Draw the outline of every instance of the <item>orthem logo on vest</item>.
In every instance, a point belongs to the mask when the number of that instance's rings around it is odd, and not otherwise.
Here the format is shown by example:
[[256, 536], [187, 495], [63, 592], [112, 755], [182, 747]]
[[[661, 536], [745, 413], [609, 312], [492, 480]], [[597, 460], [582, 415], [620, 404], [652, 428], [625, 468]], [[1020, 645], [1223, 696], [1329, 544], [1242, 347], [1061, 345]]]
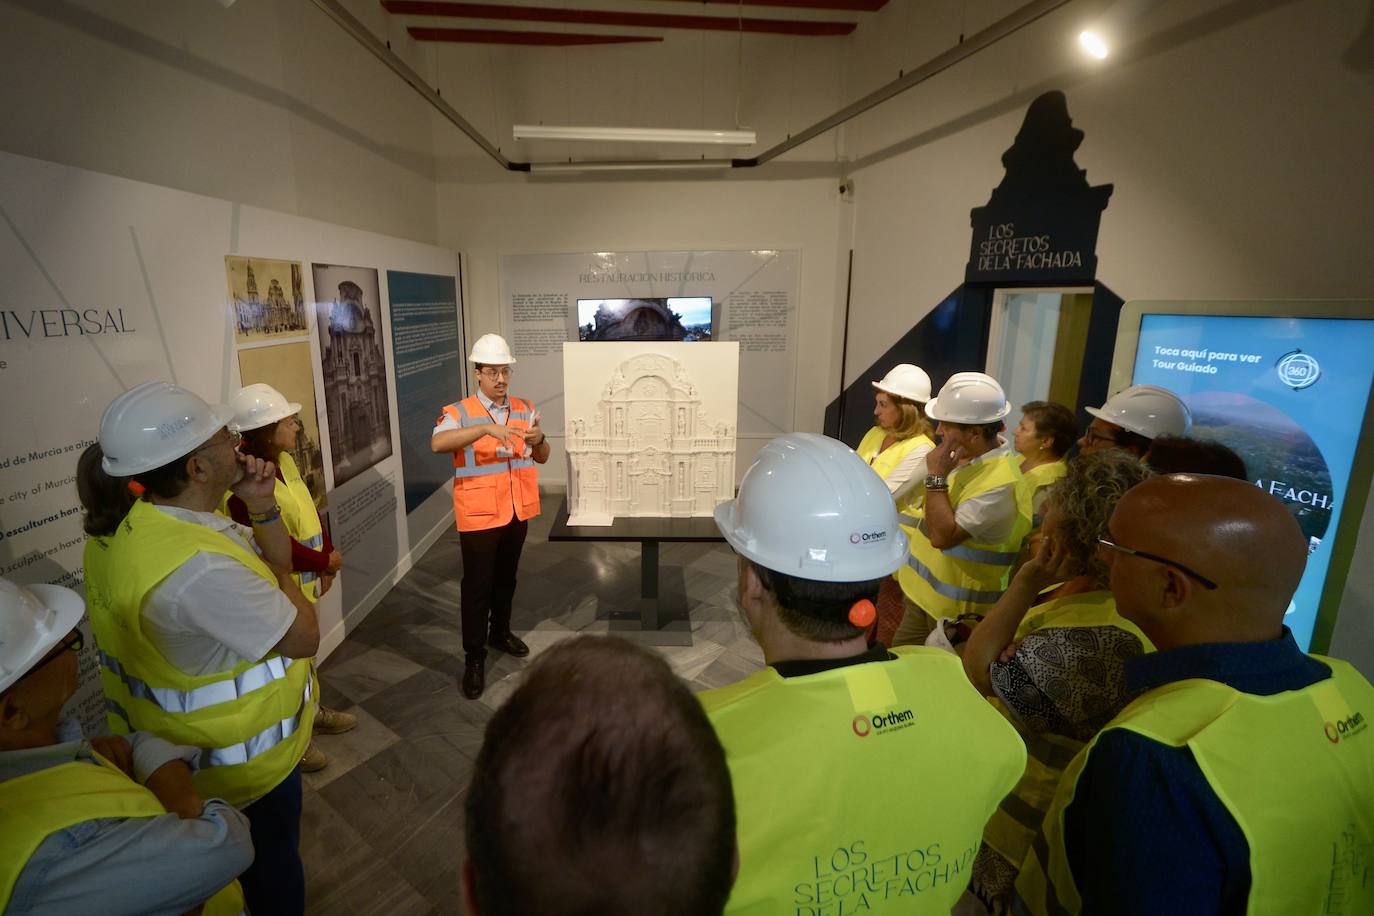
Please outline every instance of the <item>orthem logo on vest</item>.
[[1364, 715], [1357, 711], [1351, 717], [1333, 722], [1325, 722], [1324, 731], [1327, 738], [1332, 744], [1337, 744], [1344, 738], [1350, 737], [1364, 730], [1367, 725]]
[[880, 735], [916, 724], [914, 712], [910, 709], [875, 714], [871, 716], [863, 714], [856, 715], [851, 722], [851, 726], [856, 736], [863, 738], [876, 731]]

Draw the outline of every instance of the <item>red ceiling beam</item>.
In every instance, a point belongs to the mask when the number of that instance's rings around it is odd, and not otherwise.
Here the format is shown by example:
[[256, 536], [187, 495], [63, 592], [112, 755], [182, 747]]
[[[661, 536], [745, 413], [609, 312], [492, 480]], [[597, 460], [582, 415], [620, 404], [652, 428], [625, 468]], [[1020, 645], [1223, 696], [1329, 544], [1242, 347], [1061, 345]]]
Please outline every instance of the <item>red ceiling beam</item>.
[[494, 4], [447, 2], [440, 0], [382, 0], [383, 7], [392, 14], [423, 16], [437, 16], [531, 22], [551, 22], [585, 25], [729, 31], [807, 36], [841, 36], [850, 34], [857, 25], [852, 22], [826, 21], [802, 21], [648, 13], [642, 13], [518, 6]]
[[664, 39], [659, 36], [635, 36], [557, 32], [515, 31], [480, 29], [409, 27], [407, 32], [418, 41], [548, 46], [555, 47], [650, 42], [660, 42]]
[[[850, 12], [875, 12], [883, 8], [889, 0], [744, 0], [744, 6], [762, 6], [814, 10], [828, 10]], [[677, 2], [690, 2], [698, 4], [713, 4], [735, 6], [740, 5], [739, 0], [677, 0]]]

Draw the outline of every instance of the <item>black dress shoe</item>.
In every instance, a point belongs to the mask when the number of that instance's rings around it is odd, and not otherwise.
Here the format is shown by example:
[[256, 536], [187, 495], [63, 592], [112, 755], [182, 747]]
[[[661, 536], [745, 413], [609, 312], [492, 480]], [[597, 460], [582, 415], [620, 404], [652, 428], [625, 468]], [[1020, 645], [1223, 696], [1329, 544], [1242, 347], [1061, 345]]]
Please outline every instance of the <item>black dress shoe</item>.
[[515, 657], [526, 657], [529, 653], [529, 647], [521, 640], [509, 632], [501, 636], [491, 636], [488, 644], [490, 648], [503, 652]]
[[478, 699], [484, 691], [484, 658], [474, 658], [470, 657], [466, 660], [464, 674], [462, 680], [462, 689], [464, 696], [470, 699]]

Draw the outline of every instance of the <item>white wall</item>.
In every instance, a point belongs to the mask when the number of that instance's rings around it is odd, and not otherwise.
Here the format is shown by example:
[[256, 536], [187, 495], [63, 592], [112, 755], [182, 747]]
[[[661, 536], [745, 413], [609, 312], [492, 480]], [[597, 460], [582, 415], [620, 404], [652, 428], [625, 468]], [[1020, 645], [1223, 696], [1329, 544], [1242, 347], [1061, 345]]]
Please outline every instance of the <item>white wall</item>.
[[[803, 37], [665, 29], [660, 42], [563, 48], [453, 44], [434, 49], [435, 81], [444, 97], [512, 160], [558, 161], [567, 158], [723, 158], [751, 156], [841, 108], [848, 99], [846, 84], [847, 39]], [[515, 124], [581, 124], [648, 127], [731, 128], [740, 125], [757, 130], [758, 142], [753, 148], [514, 141], [511, 127]], [[435, 130], [439, 180], [491, 180], [500, 169], [452, 126]], [[839, 136], [834, 133], [789, 156], [789, 161], [834, 161]], [[768, 18], [856, 18], [842, 13], [769, 9]], [[730, 7], [702, 6], [691, 14], [732, 16]], [[643, 11], [676, 12], [657, 2], [642, 4]], [[432, 24], [452, 27], [455, 22], [435, 19]], [[406, 22], [431, 24], [428, 20], [406, 17]]]
[[[1367, 175], [1374, 153], [1374, 9], [1365, 0], [1240, 3], [1163, 4], [1140, 24], [1134, 43], [1102, 67], [1084, 66], [1071, 42], [1095, 5], [1075, 3], [850, 124], [843, 144], [852, 157], [856, 220], [849, 382], [962, 281], [970, 240], [969, 209], [983, 204], [1004, 174], [999, 157], [1010, 146], [1030, 100], [1048, 89], [1064, 89], [1075, 126], [1087, 134], [1076, 156], [1091, 183], [1116, 185], [1101, 222], [1098, 279], [1125, 299], [1374, 298], [1374, 261], [1367, 256], [1374, 187]], [[1370, 500], [1333, 650], [1374, 673], [1374, 504]], [[855, 36], [853, 86], [860, 92], [896, 75], [887, 72], [916, 39], [900, 4], [891, 4]], [[920, 5], [947, 32], [953, 3], [934, 1]], [[976, 30], [1018, 4], [979, 4]]]
[[[0, 119], [0, 150], [405, 238], [432, 243], [436, 237], [432, 122], [427, 104], [306, 0], [244, 0], [225, 10], [215, 0], [12, 0], [0, 6], [0, 80], [6, 88], [5, 118]], [[427, 58], [374, 0], [347, 0], [346, 5], [424, 74]]]
[[[1098, 239], [1098, 279], [1125, 298], [1349, 297], [1374, 294], [1374, 262], [1364, 256], [1374, 203], [1374, 184], [1366, 176], [1374, 142], [1374, 51], [1365, 50], [1363, 73], [1342, 59], [1361, 32], [1371, 28], [1368, 2], [1170, 3], [1142, 25], [1153, 31], [1103, 68], [1084, 67], [1070, 41], [1084, 17], [1073, 3], [1014, 37], [850, 123], [845, 143], [852, 155], [857, 215], [850, 366], [865, 367], [961, 281], [970, 239], [969, 209], [984, 204], [1003, 174], [1000, 156], [1010, 146], [1030, 100], [1052, 87], [1066, 91], [1075, 126], [1087, 133], [1076, 159], [1093, 184], [1115, 184]], [[874, 60], [903, 14], [893, 4], [856, 35], [855, 61]]]
[[[440, 244], [464, 251], [468, 338], [500, 330], [500, 256], [504, 254], [604, 251], [783, 248], [801, 250], [795, 410], [795, 429], [818, 431], [838, 375], [838, 316], [843, 305], [844, 274], [836, 259], [840, 210], [838, 183], [820, 178], [790, 181], [704, 180], [674, 181], [524, 181], [484, 184], [446, 183], [439, 186]], [[567, 481], [560, 437], [553, 437], [554, 454], [540, 476], [547, 484]], [[761, 443], [741, 444], [737, 464], [744, 469]]]

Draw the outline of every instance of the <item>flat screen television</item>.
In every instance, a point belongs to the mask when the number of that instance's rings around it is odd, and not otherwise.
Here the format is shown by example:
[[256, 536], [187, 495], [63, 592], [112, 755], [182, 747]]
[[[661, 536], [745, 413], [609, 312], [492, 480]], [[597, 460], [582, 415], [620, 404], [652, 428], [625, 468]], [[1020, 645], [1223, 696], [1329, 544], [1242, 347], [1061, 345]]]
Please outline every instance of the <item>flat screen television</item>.
[[1244, 458], [1251, 482], [1282, 501], [1297, 518], [1309, 545], [1308, 564], [1285, 621], [1304, 650], [1324, 651], [1328, 648], [1369, 489], [1374, 456], [1371, 428], [1371, 386], [1374, 382], [1374, 302], [1315, 301], [1191, 302], [1131, 301], [1122, 308], [1112, 369], [1111, 392], [1139, 382], [1160, 385], [1180, 395], [1193, 413], [1193, 436], [1222, 442]]
[[654, 297], [611, 299], [577, 299], [578, 340], [583, 341], [709, 341], [713, 339], [713, 303], [710, 296], [698, 297]]

